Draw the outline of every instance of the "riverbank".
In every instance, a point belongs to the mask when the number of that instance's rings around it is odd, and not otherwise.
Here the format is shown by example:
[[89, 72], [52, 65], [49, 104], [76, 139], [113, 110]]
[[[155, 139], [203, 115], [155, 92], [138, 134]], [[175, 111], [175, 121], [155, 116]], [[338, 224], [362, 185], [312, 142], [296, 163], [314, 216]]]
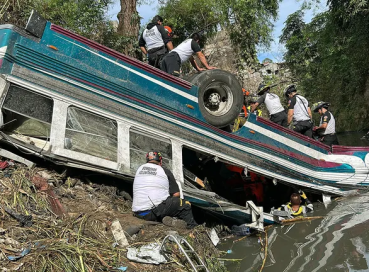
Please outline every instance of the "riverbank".
[[[118, 220], [124, 232], [130, 247], [140, 247], [154, 242], [161, 243], [168, 232], [174, 229], [160, 223], [155, 224], [138, 219], [132, 215], [130, 194], [120, 191], [116, 187], [91, 182], [88, 178], [77, 178], [69, 176], [65, 172], [59, 173], [51, 169], [37, 168], [30, 170], [22, 165], [8, 162], [3, 164], [4, 168], [0, 173], [0, 264], [1, 271], [187, 271], [188, 265], [176, 246], [171, 246], [167, 263], [158, 265], [144, 264], [127, 260], [127, 247], [119, 245], [114, 237], [112, 229], [112, 223]], [[217, 259], [221, 254], [212, 243], [208, 235], [210, 230], [201, 225], [192, 230], [175, 230], [189, 242], [205, 263], [210, 271], [226, 271], [226, 269]]]

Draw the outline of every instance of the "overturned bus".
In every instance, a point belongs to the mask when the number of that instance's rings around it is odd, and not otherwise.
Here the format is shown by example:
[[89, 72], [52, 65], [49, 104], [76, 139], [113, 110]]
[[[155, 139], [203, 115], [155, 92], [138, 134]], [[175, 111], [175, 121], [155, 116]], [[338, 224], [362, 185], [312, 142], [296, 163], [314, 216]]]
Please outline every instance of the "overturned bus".
[[[207, 71], [196, 75], [188, 81], [176, 78], [146, 64], [126, 56], [44, 20], [34, 11], [25, 29], [10, 25], [0, 25], [0, 73], [1, 139], [3, 148], [9, 145], [60, 164], [99, 172], [131, 180], [140, 164], [145, 162], [145, 153], [153, 148], [162, 152], [166, 166], [172, 170], [178, 182], [182, 184], [182, 195], [199, 207], [242, 222], [250, 221], [250, 210], [229, 201], [239, 187], [249, 189], [250, 172], [265, 177], [259, 184], [282, 184], [329, 195], [347, 195], [351, 190], [368, 186], [369, 148], [360, 147], [328, 146], [251, 114], [245, 124], [237, 132], [231, 133], [223, 129], [237, 117], [242, 107], [243, 97], [241, 86], [233, 75], [220, 70]], [[273, 223], [273, 216], [264, 213], [264, 222]], [[206, 180], [201, 186], [189, 180]], [[230, 170], [232, 166], [242, 170], [238, 172]]]

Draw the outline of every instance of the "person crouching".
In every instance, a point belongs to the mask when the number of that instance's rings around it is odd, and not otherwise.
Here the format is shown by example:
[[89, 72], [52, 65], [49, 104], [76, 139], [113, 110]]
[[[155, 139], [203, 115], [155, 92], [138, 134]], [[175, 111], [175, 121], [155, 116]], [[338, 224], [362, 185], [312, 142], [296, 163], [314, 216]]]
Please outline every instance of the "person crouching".
[[133, 185], [133, 196], [132, 211], [136, 217], [149, 221], [163, 221], [164, 224], [168, 225], [168, 219], [170, 222], [171, 217], [176, 217], [186, 222], [189, 229], [197, 225], [193, 217], [191, 207], [188, 201], [181, 199], [178, 185], [171, 171], [163, 167], [162, 166], [162, 157], [160, 152], [154, 151], [146, 153], [146, 159], [147, 163], [140, 166], [136, 173]]

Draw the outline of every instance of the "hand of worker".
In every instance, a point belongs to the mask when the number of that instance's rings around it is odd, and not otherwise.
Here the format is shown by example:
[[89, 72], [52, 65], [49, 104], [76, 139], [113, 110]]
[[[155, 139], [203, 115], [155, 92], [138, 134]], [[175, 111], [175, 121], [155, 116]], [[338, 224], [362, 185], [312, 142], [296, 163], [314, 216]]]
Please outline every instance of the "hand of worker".
[[207, 70], [203, 68], [198, 68], [197, 71], [200, 72]]
[[305, 193], [301, 190], [299, 190], [299, 195], [300, 193], [301, 198], [306, 199], [307, 199], [307, 197]]
[[210, 66], [206, 69], [210, 70], [217, 69], [217, 67]]
[[315, 131], [319, 128], [316, 126], [314, 128], [313, 126], [313, 131]]

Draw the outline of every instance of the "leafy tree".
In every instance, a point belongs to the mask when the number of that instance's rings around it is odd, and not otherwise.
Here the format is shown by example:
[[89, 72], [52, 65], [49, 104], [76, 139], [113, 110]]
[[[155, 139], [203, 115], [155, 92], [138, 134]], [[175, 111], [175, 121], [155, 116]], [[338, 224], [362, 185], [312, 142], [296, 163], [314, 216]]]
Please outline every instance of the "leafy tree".
[[263, 64], [268, 63], [273, 63], [273, 61], [269, 58], [265, 58], [262, 62]]
[[165, 19], [167, 24], [172, 25], [180, 42], [193, 33], [198, 32], [206, 32], [207, 36], [213, 34], [221, 29], [227, 31], [233, 44], [239, 51], [241, 60], [249, 64], [256, 64], [256, 48], [258, 45], [269, 46], [271, 41], [272, 21], [276, 18], [278, 9], [278, 0], [167, 0], [163, 1], [160, 9], [160, 13]]
[[285, 59], [299, 84], [299, 88], [304, 91], [306, 96], [312, 103], [321, 100], [331, 102], [339, 130], [356, 130], [367, 127], [368, 107], [368, 99], [362, 98], [369, 95], [365, 92], [369, 76], [369, 60], [366, 56], [369, 52], [369, 37], [368, 2], [358, 0], [329, 0], [328, 4], [329, 10], [314, 17], [310, 23], [306, 24], [303, 20], [303, 10], [290, 15], [280, 38], [280, 42], [285, 42], [287, 50]]
[[[53, 23], [61, 26], [83, 36], [98, 42], [111, 48], [132, 56], [136, 56], [137, 48], [132, 45], [137, 43], [137, 31], [133, 35], [124, 31], [121, 34], [117, 32], [113, 24], [106, 15], [108, 5], [111, 4], [112, 0], [6, 0], [0, 12], [0, 23], [9, 23], [24, 27], [32, 9], [36, 10], [46, 19]], [[122, 22], [121, 28], [124, 29]]]

